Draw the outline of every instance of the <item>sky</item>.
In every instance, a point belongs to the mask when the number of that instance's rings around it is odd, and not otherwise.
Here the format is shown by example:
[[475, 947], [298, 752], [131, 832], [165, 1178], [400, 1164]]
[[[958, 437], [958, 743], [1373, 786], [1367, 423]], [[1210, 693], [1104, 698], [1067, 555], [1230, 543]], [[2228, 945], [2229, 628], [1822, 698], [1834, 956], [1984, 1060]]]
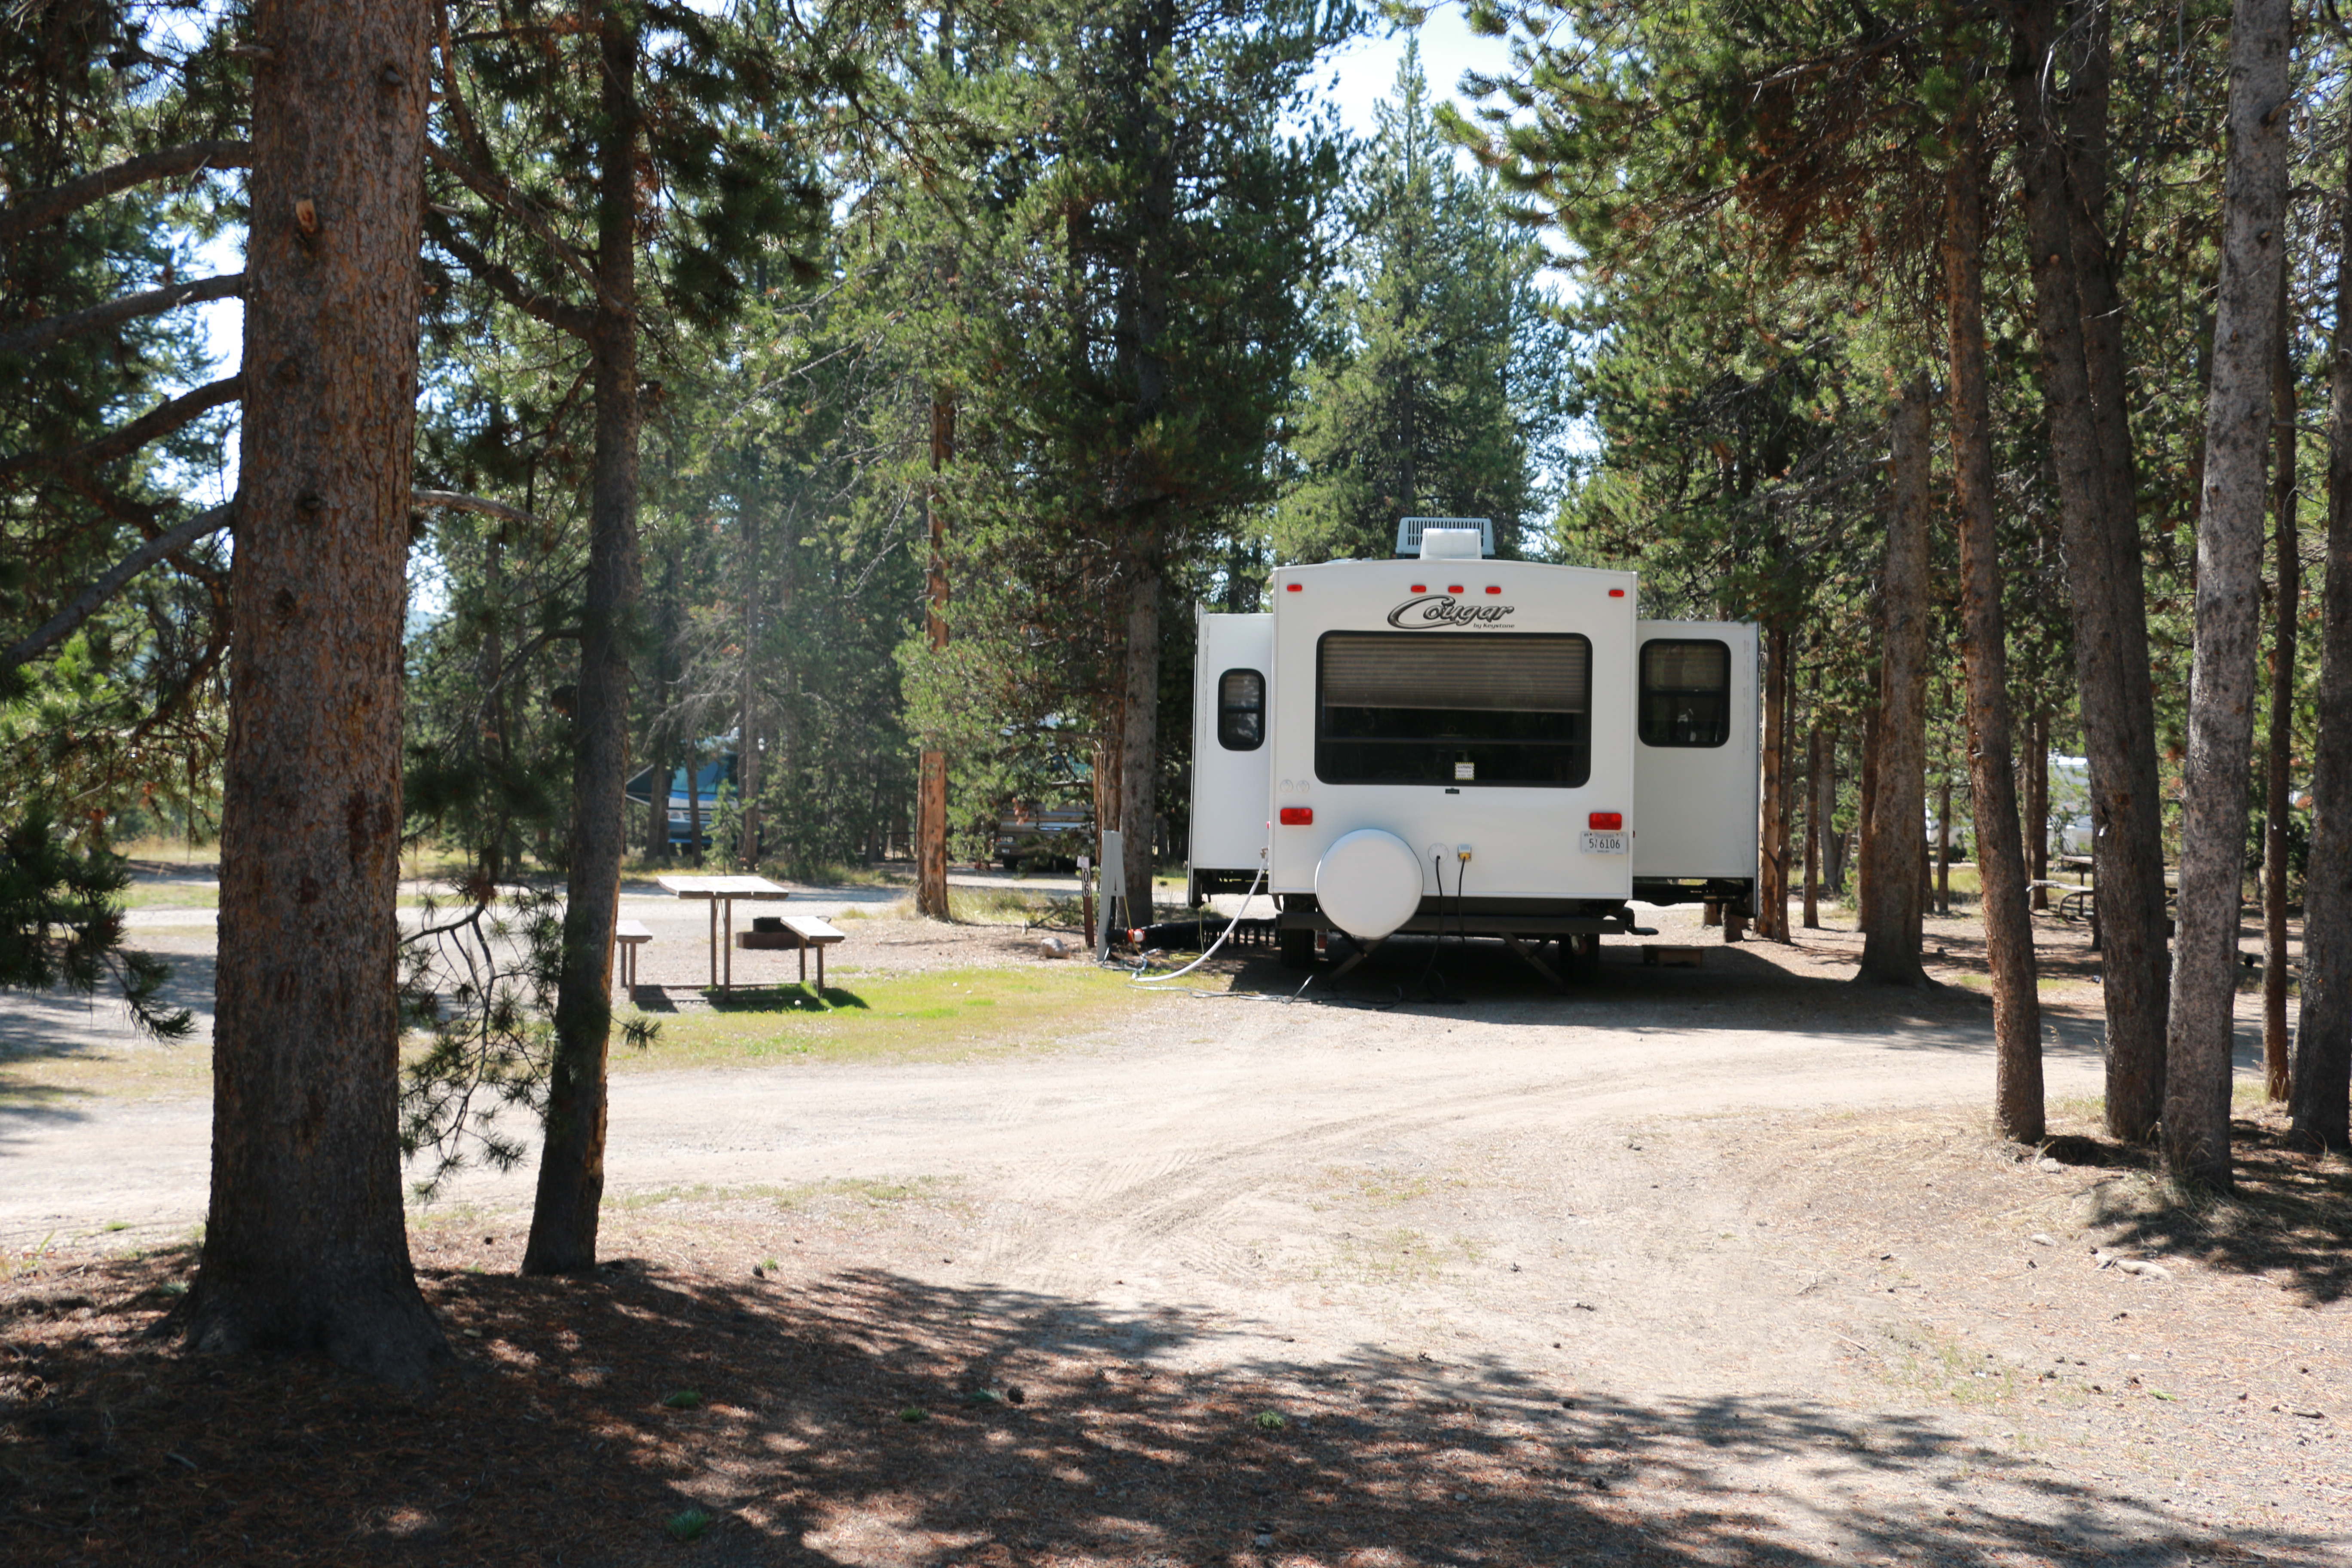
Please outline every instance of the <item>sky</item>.
[[[1352, 132], [1368, 135], [1374, 128], [1374, 105], [1391, 91], [1412, 30], [1391, 32], [1378, 31], [1342, 52], [1318, 76], [1339, 108], [1343, 124]], [[1500, 74], [1508, 64], [1508, 39], [1474, 36], [1459, 5], [1446, 5], [1433, 11], [1419, 32], [1423, 68], [1434, 98], [1452, 98], [1470, 108], [1455, 89], [1465, 69]]]

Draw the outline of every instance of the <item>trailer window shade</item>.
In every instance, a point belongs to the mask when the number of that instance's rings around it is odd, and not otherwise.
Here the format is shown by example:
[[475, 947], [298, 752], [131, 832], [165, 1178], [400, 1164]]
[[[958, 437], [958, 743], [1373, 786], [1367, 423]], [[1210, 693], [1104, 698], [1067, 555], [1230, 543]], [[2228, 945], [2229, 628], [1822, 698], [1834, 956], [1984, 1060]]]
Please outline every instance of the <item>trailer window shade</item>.
[[1251, 669], [1235, 669], [1225, 672], [1218, 682], [1217, 735], [1222, 748], [1244, 752], [1258, 749], [1264, 742], [1265, 678], [1261, 672]]
[[1580, 637], [1416, 635], [1404, 639], [1383, 635], [1334, 636], [1325, 639], [1322, 668], [1325, 704], [1343, 707], [1580, 713], [1587, 709], [1589, 645]]
[[1713, 639], [1656, 639], [1643, 645], [1641, 658], [1638, 730], [1640, 741], [1654, 747], [1711, 748], [1727, 744], [1730, 731], [1730, 656], [1727, 643]]
[[1591, 644], [1580, 635], [1330, 633], [1319, 643], [1317, 774], [1326, 783], [1579, 787], [1590, 773]]

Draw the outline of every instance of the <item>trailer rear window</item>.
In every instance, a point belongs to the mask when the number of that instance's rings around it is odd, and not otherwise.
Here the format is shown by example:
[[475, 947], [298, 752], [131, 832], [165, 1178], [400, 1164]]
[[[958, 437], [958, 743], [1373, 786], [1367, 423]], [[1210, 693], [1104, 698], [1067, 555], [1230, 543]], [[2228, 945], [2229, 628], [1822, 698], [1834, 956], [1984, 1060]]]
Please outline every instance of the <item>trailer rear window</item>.
[[1264, 742], [1265, 677], [1257, 670], [1238, 668], [1227, 671], [1219, 679], [1217, 728], [1218, 740], [1223, 749], [1247, 751], [1258, 749]]
[[1655, 747], [1710, 748], [1725, 745], [1730, 734], [1730, 657], [1727, 643], [1711, 639], [1654, 639], [1643, 645], [1641, 657], [1638, 731], [1642, 742]]
[[1318, 644], [1318, 777], [1325, 783], [1574, 787], [1586, 784], [1590, 771], [1591, 642], [1578, 635], [1329, 633]]

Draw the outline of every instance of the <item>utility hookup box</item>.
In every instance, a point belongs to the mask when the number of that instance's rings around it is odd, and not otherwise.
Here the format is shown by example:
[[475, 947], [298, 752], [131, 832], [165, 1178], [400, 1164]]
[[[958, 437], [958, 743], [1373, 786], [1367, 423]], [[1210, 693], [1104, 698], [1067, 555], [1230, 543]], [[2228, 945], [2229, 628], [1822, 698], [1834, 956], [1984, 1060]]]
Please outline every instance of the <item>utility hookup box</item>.
[[1600, 938], [1635, 931], [1627, 903], [1717, 900], [1742, 914], [1752, 911], [1759, 868], [1759, 752], [1758, 637], [1751, 623], [1640, 621], [1635, 574], [1493, 559], [1491, 531], [1477, 520], [1409, 519], [1400, 531], [1400, 558], [1276, 568], [1265, 614], [1199, 616], [1189, 882], [1193, 901], [1261, 883], [1275, 897], [1284, 961], [1306, 967], [1332, 930], [1368, 948], [1398, 932], [1499, 936], [1522, 950], [1557, 940], [1571, 975], [1596, 964]]

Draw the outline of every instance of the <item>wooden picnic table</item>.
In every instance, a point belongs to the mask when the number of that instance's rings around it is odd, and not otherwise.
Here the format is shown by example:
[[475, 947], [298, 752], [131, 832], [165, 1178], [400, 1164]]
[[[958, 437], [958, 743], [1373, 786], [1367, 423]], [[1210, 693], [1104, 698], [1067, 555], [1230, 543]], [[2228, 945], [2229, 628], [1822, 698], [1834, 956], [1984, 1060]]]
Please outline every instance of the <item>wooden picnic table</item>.
[[[745, 875], [709, 876], [676, 875], [656, 877], [657, 884], [681, 900], [710, 900], [710, 947], [711, 984], [724, 992], [731, 991], [732, 902], [739, 899], [758, 901], [778, 901], [790, 898], [790, 890], [763, 878]], [[725, 928], [722, 942], [721, 921]]]

